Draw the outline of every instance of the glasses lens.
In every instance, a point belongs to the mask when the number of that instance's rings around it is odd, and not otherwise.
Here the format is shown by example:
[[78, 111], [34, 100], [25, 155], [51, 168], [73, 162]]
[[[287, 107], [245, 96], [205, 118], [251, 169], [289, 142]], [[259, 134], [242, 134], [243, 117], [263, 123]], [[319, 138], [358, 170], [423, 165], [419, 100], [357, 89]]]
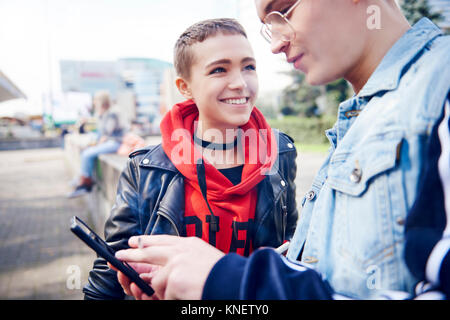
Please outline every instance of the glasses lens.
[[271, 39], [279, 39], [283, 41], [289, 41], [293, 39], [293, 35], [294, 33], [291, 27], [284, 17], [279, 14], [275, 12], [266, 17], [265, 24], [266, 33], [270, 36]]

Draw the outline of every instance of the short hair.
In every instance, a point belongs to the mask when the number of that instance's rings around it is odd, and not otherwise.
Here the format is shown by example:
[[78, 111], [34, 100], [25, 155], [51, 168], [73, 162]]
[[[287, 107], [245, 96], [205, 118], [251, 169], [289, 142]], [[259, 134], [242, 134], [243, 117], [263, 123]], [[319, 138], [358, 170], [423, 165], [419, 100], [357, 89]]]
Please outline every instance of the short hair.
[[191, 67], [194, 62], [194, 54], [192, 53], [191, 46], [196, 43], [202, 42], [210, 37], [215, 36], [220, 33], [227, 35], [242, 35], [247, 38], [246, 32], [242, 26], [237, 20], [229, 18], [220, 18], [216, 19], [210, 19], [198, 22], [191, 26], [183, 32], [176, 42], [174, 49], [174, 65], [177, 75], [189, 81], [190, 77]]

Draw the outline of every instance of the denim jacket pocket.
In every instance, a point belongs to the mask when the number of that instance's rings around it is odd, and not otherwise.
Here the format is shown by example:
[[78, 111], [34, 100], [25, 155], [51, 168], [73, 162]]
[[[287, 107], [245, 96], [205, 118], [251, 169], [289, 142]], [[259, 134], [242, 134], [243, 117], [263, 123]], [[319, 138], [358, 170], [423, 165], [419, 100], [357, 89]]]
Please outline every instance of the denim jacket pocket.
[[333, 220], [333, 231], [330, 241], [331, 251], [335, 253], [336, 279], [342, 279], [342, 286], [346, 287], [344, 282], [353, 277], [368, 278], [373, 270], [379, 271], [381, 276], [378, 284], [382, 287], [389, 287], [397, 272], [400, 263], [397, 256], [399, 241], [394, 234], [395, 223], [393, 216], [394, 207], [402, 205], [393, 201], [397, 196], [402, 199], [402, 171], [398, 170], [397, 161], [400, 148], [403, 138], [403, 133], [399, 130], [363, 139], [365, 143], [359, 144], [349, 152], [336, 153], [330, 161], [327, 183], [330, 188], [334, 190], [336, 199]]
[[366, 142], [349, 152], [336, 152], [330, 161], [330, 165], [328, 173], [328, 184], [332, 189], [354, 196], [359, 196], [366, 190], [372, 179], [386, 171], [395, 167], [399, 151], [404, 134], [400, 131], [394, 131], [370, 139], [366, 139]]

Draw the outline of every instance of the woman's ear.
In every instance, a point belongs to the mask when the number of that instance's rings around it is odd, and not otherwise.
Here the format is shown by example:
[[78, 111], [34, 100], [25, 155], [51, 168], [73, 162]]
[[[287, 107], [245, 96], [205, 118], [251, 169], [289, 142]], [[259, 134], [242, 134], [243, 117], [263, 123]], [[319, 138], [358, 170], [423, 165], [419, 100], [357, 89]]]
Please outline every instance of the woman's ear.
[[191, 99], [193, 98], [191, 90], [188, 82], [187, 81], [180, 77], [178, 77], [175, 81], [175, 83], [180, 93], [187, 99]]

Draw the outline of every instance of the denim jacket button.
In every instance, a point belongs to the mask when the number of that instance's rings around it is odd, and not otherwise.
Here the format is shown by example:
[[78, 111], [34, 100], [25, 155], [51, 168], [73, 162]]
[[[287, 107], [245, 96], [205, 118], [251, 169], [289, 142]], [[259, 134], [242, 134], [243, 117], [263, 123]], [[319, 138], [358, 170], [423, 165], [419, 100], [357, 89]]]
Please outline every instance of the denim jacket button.
[[355, 183], [359, 183], [361, 180], [362, 173], [361, 169], [357, 168], [355, 168], [352, 172], [350, 176], [350, 180]]
[[149, 163], [149, 159], [145, 159], [141, 162], [144, 164], [148, 164]]
[[287, 146], [289, 148], [293, 148], [293, 144], [292, 143], [288, 143]]
[[310, 201], [314, 199], [315, 195], [315, 192], [312, 190], [310, 191], [306, 194], [306, 199]]
[[284, 180], [280, 180], [282, 181], [280, 182], [283, 187], [286, 186], [286, 182]]
[[362, 171], [360, 167], [359, 162], [357, 159], [355, 162], [355, 166], [349, 178], [350, 178], [350, 182], [351, 181], [354, 183], [359, 183], [361, 180], [362, 175]]

